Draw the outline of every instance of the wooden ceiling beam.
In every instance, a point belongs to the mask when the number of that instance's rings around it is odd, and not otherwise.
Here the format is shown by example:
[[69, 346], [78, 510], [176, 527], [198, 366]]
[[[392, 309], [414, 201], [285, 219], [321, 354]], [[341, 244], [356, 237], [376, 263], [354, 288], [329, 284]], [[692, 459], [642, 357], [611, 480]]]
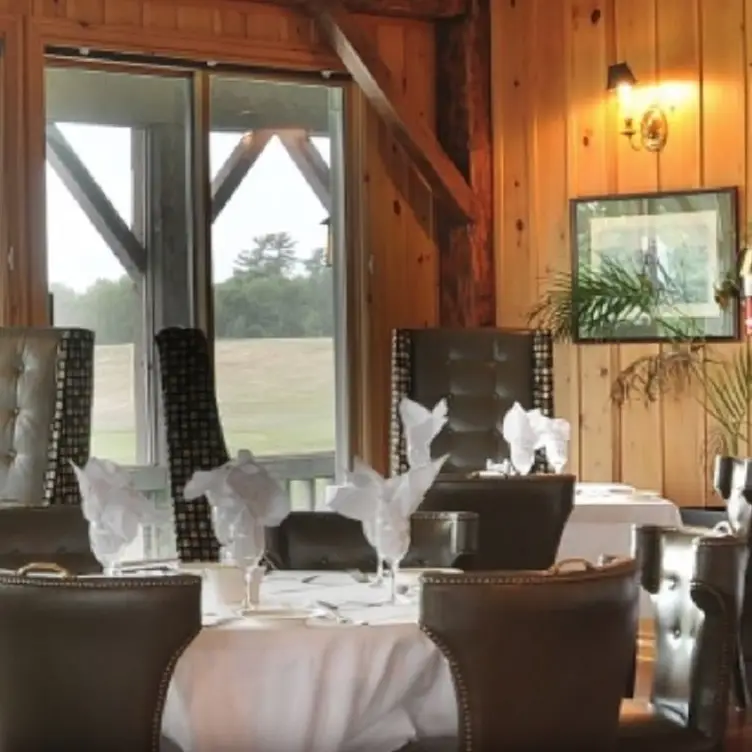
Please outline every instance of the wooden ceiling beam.
[[403, 94], [370, 38], [365, 34], [356, 17], [347, 11], [341, 0], [306, 0], [307, 7], [315, 18], [324, 37], [339, 56], [345, 67], [371, 104], [391, 130], [396, 141], [400, 144], [424, 178], [436, 197], [454, 214], [455, 221], [472, 221], [476, 213], [476, 200], [468, 182], [442, 148], [434, 133], [417, 116]]
[[440, 323], [444, 326], [493, 326], [496, 317], [493, 229], [494, 215], [493, 175], [493, 151], [491, 121], [491, 80], [490, 3], [497, 0], [475, 0], [472, 12], [467, 18], [436, 23], [436, 114], [437, 136], [442, 146], [467, 179], [476, 197], [477, 209], [475, 222], [460, 227], [439, 214], [436, 219], [436, 232], [439, 254]]
[[[344, 0], [344, 7], [348, 12], [374, 15], [398, 17], [432, 21], [462, 17], [467, 14], [470, 4], [470, 0]], [[301, 9], [305, 7], [307, 0], [255, 0], [264, 4], [272, 4], [283, 7]]]

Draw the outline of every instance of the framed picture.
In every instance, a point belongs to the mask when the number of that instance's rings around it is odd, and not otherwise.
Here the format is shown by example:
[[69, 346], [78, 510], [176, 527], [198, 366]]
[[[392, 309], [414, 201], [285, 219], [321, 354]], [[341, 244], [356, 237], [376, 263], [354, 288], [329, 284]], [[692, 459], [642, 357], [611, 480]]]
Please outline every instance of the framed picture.
[[739, 311], [736, 305], [721, 306], [715, 299], [715, 290], [728, 275], [736, 273], [738, 248], [737, 187], [708, 190], [579, 198], [571, 201], [571, 237], [573, 252], [573, 288], [576, 295], [587, 296], [590, 290], [616, 290], [613, 300], [629, 300], [633, 294], [637, 304], [628, 311], [625, 305], [606, 326], [596, 313], [590, 322], [585, 312], [575, 322], [575, 341], [582, 343], [610, 341], [634, 342], [670, 340], [679, 335], [704, 340], [733, 340], [739, 337]]

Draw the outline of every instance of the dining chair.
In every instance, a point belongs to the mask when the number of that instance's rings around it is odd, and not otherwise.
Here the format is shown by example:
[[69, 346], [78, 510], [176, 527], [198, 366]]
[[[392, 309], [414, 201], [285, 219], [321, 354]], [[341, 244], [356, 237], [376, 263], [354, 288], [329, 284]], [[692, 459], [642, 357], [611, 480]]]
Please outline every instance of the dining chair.
[[538, 475], [491, 478], [466, 477], [459, 475], [439, 475], [421, 503], [419, 511], [460, 511], [476, 513], [479, 517], [477, 550], [467, 568], [483, 571], [502, 570], [548, 569], [554, 562], [564, 529], [573, 509], [575, 480], [573, 475]]
[[14, 570], [34, 562], [52, 562], [75, 574], [89, 574], [101, 572], [101, 566], [91, 551], [88, 524], [79, 505], [57, 505], [48, 507], [27, 507], [21, 506], [0, 508], [0, 569]]
[[[433, 457], [448, 455], [442, 472], [463, 474], [484, 469], [489, 458], [497, 461], [508, 457], [508, 447], [501, 430], [504, 416], [516, 401], [526, 409], [538, 408], [547, 416], [553, 417], [553, 343], [550, 333], [540, 330], [489, 328], [444, 328], [398, 329], [393, 332], [392, 343], [390, 466], [393, 474], [399, 474], [408, 469], [404, 431], [399, 415], [399, 405], [403, 397], [408, 397], [431, 409], [442, 397], [447, 399], [447, 423], [432, 443]], [[545, 455], [538, 452], [536, 466], [538, 471], [547, 470]]]
[[[376, 568], [376, 553], [365, 537], [361, 523], [334, 512], [320, 511], [292, 511], [279, 527], [267, 531], [269, 543], [267, 558], [272, 565], [280, 569], [297, 570], [354, 570], [372, 573]], [[402, 563], [402, 568], [448, 568], [465, 565], [470, 562], [477, 548], [478, 518], [476, 514], [461, 512], [418, 512], [411, 517], [411, 545]]]
[[71, 462], [83, 467], [89, 457], [93, 390], [94, 333], [84, 329], [1, 327], [0, 332], [0, 470], [0, 507], [5, 503], [30, 506], [80, 504], [79, 488]]
[[637, 528], [635, 548], [640, 568], [642, 587], [649, 592], [654, 606], [656, 641], [653, 680], [650, 701], [625, 700], [622, 707], [617, 752], [715, 752], [723, 748], [727, 728], [730, 693], [738, 645], [737, 638], [742, 596], [742, 586], [748, 555], [746, 541], [738, 536], [723, 534], [708, 534], [704, 530], [644, 526]]
[[413, 752], [496, 750], [535, 752], [551, 749], [572, 752], [603, 752], [613, 749], [617, 738], [622, 691], [637, 630], [639, 580], [636, 561], [622, 558], [600, 566], [577, 560], [564, 561], [545, 572], [501, 572], [423, 575], [420, 626], [448, 660], [457, 697], [459, 722], [457, 738], [417, 740], [403, 749]]
[[155, 337], [158, 355], [171, 491], [174, 507], [175, 531], [177, 554], [181, 561], [217, 561], [219, 557], [219, 544], [214, 535], [209, 505], [204, 497], [187, 502], [183, 496], [184, 487], [196, 470], [209, 470], [226, 463], [230, 459], [223, 433], [215, 389], [214, 373], [208, 340], [202, 330], [191, 328], [171, 327], [160, 330]]
[[40, 751], [115, 752], [153, 752], [159, 749], [163, 708], [171, 676], [178, 659], [201, 629], [200, 578], [190, 576], [74, 577], [57, 566], [41, 565], [14, 573], [0, 571], [0, 749], [10, 752]]

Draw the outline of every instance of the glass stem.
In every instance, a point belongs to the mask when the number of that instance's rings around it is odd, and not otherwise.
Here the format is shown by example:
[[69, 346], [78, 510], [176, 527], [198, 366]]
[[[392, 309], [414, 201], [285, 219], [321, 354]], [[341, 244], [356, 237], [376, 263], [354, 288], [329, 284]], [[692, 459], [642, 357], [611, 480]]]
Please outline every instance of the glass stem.
[[391, 577], [391, 603], [396, 605], [397, 601], [397, 577], [399, 569], [399, 561], [394, 561], [390, 563]]

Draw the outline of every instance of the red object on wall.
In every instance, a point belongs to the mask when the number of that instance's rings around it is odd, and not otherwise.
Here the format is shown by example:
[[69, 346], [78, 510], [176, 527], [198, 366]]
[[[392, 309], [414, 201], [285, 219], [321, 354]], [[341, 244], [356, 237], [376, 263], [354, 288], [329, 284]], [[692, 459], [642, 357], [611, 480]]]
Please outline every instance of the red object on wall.
[[752, 337], [752, 297], [744, 297], [744, 314], [745, 332], [748, 337]]

